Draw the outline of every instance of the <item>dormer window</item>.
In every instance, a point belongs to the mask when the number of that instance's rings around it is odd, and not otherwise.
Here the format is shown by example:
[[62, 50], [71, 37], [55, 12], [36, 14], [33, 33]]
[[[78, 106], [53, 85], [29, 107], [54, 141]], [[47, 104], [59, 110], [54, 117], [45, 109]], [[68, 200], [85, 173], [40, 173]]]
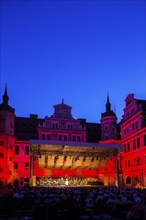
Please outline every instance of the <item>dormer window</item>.
[[137, 129], [138, 127], [138, 121], [136, 121], [135, 126]]
[[130, 94], [126, 97], [125, 102], [126, 100], [126, 106], [128, 106], [134, 99], [134, 94]]

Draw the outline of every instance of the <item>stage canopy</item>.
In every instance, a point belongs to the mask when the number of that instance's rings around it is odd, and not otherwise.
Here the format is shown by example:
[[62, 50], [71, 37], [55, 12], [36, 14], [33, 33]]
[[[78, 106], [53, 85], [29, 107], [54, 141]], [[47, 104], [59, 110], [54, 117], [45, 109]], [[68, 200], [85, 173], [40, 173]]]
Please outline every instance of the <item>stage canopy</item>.
[[39, 167], [42, 168], [58, 168], [67, 169], [69, 168], [74, 169], [78, 168], [85, 169], [95, 169], [106, 164], [109, 159], [116, 156], [118, 153], [122, 152], [122, 145], [113, 143], [113, 144], [90, 143], [83, 143], [55, 141], [34, 140], [30, 140], [30, 145], [31, 155], [33, 158], [38, 160]]

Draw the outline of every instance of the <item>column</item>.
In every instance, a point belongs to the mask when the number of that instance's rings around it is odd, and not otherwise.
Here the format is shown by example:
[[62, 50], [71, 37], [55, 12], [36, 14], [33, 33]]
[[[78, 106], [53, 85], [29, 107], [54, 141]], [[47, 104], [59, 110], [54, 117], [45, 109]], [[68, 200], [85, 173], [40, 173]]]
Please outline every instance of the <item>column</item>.
[[117, 165], [117, 155], [114, 155], [114, 159], [115, 171], [115, 186], [119, 187], [118, 186], [118, 174], [117, 170], [118, 172]]
[[30, 186], [33, 186], [33, 157], [32, 150], [32, 146], [30, 146], [30, 184], [29, 182]]

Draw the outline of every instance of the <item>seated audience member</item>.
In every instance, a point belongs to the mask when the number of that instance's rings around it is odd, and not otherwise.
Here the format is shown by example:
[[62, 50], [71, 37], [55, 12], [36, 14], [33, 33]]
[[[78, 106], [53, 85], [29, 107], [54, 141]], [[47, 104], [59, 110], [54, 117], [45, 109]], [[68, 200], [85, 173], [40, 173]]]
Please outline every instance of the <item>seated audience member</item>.
[[131, 208], [131, 209], [127, 214], [126, 219], [127, 219], [134, 220], [132, 219], [144, 220], [146, 215], [146, 212], [145, 207], [143, 203], [141, 198], [139, 197], [137, 197], [134, 204]]

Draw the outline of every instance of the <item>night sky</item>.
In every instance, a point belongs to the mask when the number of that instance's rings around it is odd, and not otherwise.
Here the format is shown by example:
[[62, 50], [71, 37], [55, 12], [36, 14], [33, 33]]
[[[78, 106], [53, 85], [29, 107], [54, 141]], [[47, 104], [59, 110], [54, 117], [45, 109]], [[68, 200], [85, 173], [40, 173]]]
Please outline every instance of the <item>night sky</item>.
[[20, 116], [29, 117], [29, 114], [37, 114], [41, 118], [52, 115], [53, 111], [53, 105], [59, 104], [63, 98], [66, 105], [72, 106], [72, 114], [74, 118], [85, 118], [89, 122], [100, 122], [101, 113], [105, 112], [105, 106], [108, 92], [110, 97], [111, 107], [116, 113], [119, 121], [121, 120], [125, 103], [126, 96], [130, 93], [134, 93], [136, 99], [146, 99], [146, 68], [145, 64], [146, 54], [146, 0], [109, 0], [105, 1], [95, 0], [80, 0], [74, 1], [70, 0], [60, 1], [23, 0], [15, 1], [1, 0], [1, 35], [0, 92], [0, 99], [1, 103], [6, 82], [8, 87], [9, 103], [15, 110], [16, 116]]

